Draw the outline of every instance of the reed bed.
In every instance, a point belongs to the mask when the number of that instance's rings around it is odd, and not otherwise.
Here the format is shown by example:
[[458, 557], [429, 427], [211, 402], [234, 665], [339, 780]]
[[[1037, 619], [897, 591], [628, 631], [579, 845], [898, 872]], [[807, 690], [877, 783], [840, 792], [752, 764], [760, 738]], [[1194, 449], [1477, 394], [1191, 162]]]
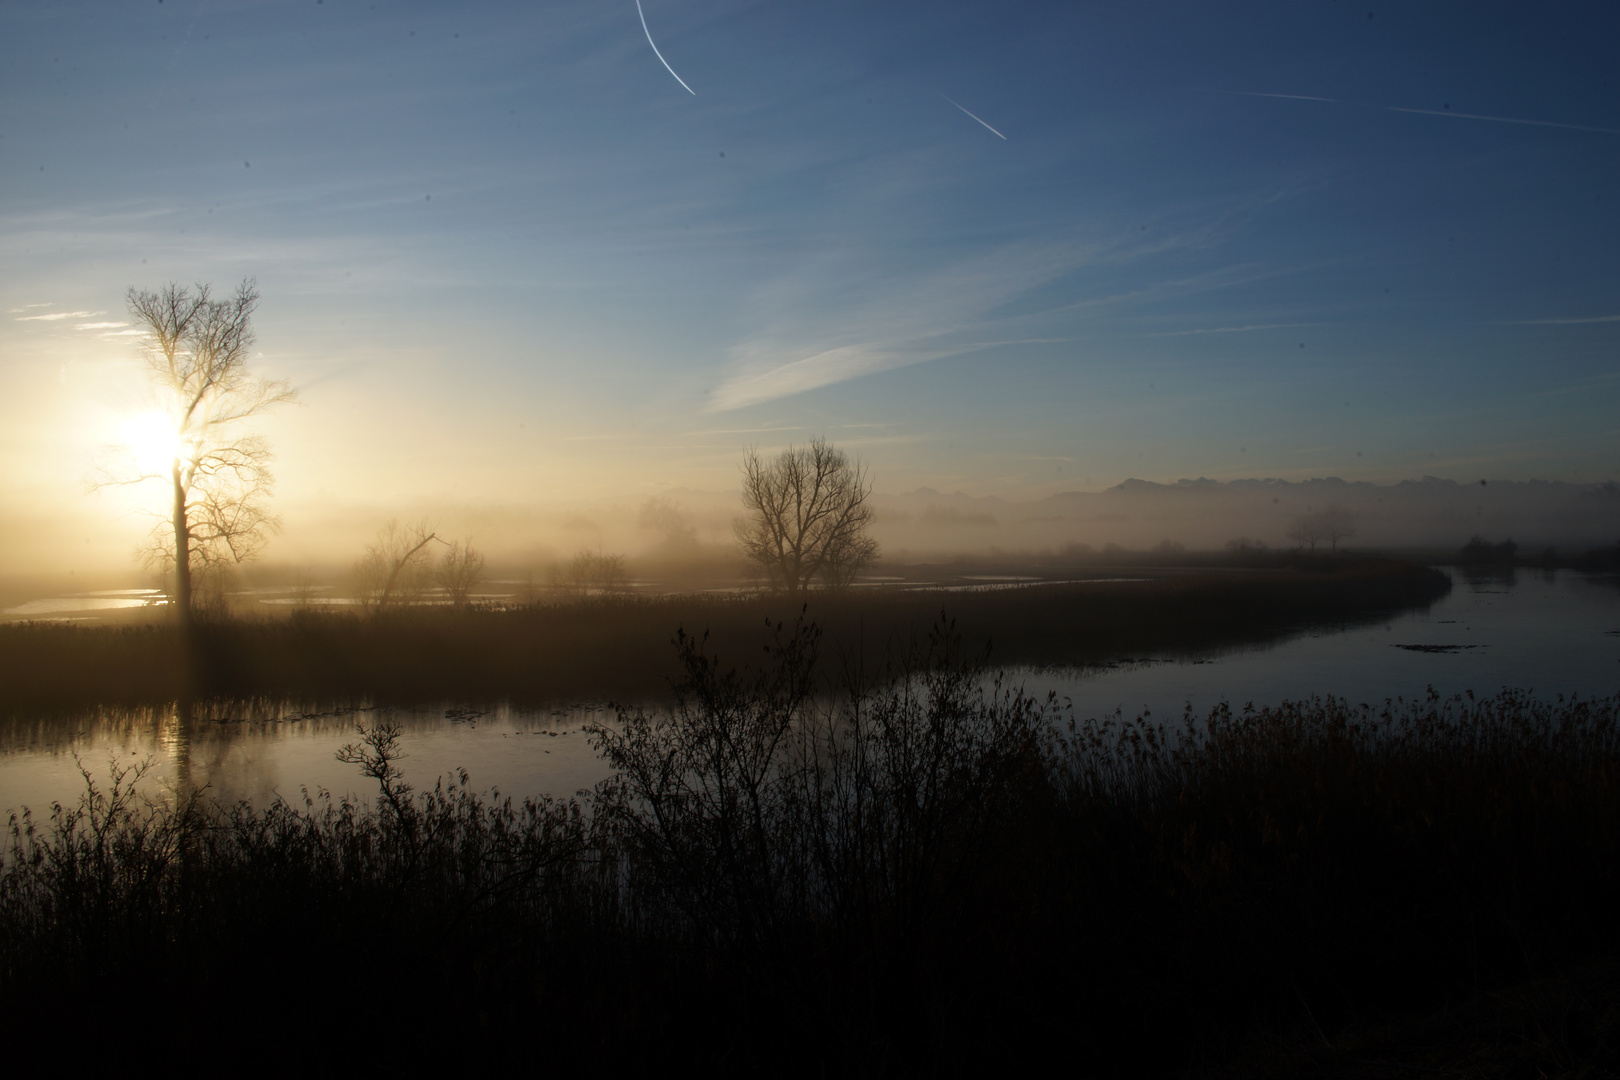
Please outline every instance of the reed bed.
[[[279, 1045], [326, 1045], [335, 1032], [368, 1064], [452, 1057], [623, 1071], [692, 1063], [719, 1073], [959, 1074], [1062, 1059], [1082, 1075], [1188, 1075], [1247, 1063], [1283, 1044], [1314, 1069], [1343, 1066], [1354, 1032], [1615, 962], [1620, 886], [1620, 699], [1543, 701], [1517, 693], [1362, 705], [1331, 698], [1179, 718], [1074, 717], [998, 682], [948, 622], [890, 666], [833, 663], [814, 624], [773, 623], [758, 664], [730, 668], [704, 637], [676, 636], [677, 686], [668, 708], [621, 713], [592, 736], [615, 775], [583, 799], [481, 797], [463, 773], [418, 793], [401, 780], [399, 731], [365, 727], [343, 755], [377, 785], [365, 805], [317, 792], [261, 810], [214, 805], [202, 791], [148, 797], [129, 770], [70, 806], [13, 819], [0, 882], [0, 1009], [39, 1038], [72, 1037], [92, 1009], [98, 1038], [142, 1038], [181, 1007], [207, 1016], [186, 1038], [227, 1049], [275, 1024]], [[1578, 1066], [1613, 1067], [1617, 1037], [1600, 1006], [1578, 1043]], [[1548, 1037], [1544, 1054], [1568, 1063], [1572, 1041]]]
[[768, 639], [762, 628], [807, 612], [824, 629], [829, 650], [871, 665], [923, 638], [943, 607], [959, 619], [972, 649], [994, 641], [998, 663], [1011, 664], [1077, 664], [1151, 652], [1191, 651], [1269, 641], [1312, 626], [1339, 625], [1433, 602], [1450, 590], [1449, 578], [1432, 568], [1379, 559], [1324, 559], [1283, 569], [1183, 573], [1141, 581], [1048, 584], [997, 592], [843, 591], [784, 597], [765, 594], [650, 597], [590, 597], [555, 603], [479, 609], [407, 608], [369, 615], [306, 610], [275, 619], [240, 618], [206, 621], [188, 641], [172, 626], [102, 627], [36, 623], [0, 625], [0, 709], [14, 713], [212, 697], [359, 698], [396, 703], [449, 699], [472, 701], [642, 700], [665, 693], [679, 671], [668, 646], [672, 628], [705, 629], [731, 655], [757, 654]]

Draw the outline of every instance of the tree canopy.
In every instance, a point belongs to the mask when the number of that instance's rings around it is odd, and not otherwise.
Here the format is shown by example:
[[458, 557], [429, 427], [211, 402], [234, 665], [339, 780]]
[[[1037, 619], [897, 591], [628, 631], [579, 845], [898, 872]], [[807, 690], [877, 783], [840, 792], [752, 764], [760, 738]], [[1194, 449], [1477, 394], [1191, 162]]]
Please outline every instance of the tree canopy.
[[872, 488], [864, 466], [819, 437], [803, 448], [790, 446], [768, 462], [751, 447], [743, 460], [743, 502], [746, 513], [734, 523], [742, 552], [761, 570], [772, 587], [790, 591], [802, 591], [818, 580], [829, 586], [845, 586], [880, 554], [877, 542], [867, 534], [874, 516], [868, 500]]

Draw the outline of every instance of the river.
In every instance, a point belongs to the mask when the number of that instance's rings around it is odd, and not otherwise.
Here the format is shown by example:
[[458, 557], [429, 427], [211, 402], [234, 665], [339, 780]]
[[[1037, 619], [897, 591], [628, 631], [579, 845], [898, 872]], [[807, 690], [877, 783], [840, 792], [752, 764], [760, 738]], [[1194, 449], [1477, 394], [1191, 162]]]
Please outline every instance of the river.
[[[1430, 686], [1443, 694], [1522, 688], [1543, 695], [1605, 696], [1620, 693], [1620, 579], [1567, 571], [1522, 571], [1479, 576], [1452, 570], [1452, 593], [1428, 608], [1391, 614], [1386, 620], [1301, 633], [1274, 644], [1181, 656], [1132, 656], [1101, 667], [1015, 671], [1011, 676], [1033, 694], [1055, 693], [1085, 715], [1150, 712], [1169, 719], [1189, 704], [1200, 713], [1223, 701], [1239, 706], [1330, 694], [1359, 703], [1423, 695]], [[421, 787], [464, 767], [478, 791], [568, 794], [591, 785], [604, 774], [582, 728], [615, 715], [605, 702], [564, 702], [545, 709], [446, 704], [429, 707], [376, 709], [265, 703], [181, 716], [175, 708], [102, 709], [71, 719], [13, 719], [0, 728], [0, 812], [28, 806], [43, 814], [53, 801], [74, 802], [85, 788], [81, 765], [104, 786], [111, 770], [149, 762], [144, 789], [156, 796], [185, 778], [227, 801], [301, 800], [303, 790], [367, 794], [367, 785], [355, 768], [335, 761], [336, 750], [355, 739], [355, 723], [389, 719], [405, 729], [405, 779]]]

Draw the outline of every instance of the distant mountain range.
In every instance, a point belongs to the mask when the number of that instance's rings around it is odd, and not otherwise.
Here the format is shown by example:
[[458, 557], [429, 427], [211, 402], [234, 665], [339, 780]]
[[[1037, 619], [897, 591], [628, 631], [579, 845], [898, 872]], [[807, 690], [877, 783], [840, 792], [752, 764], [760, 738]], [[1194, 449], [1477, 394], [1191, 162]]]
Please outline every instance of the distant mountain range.
[[1100, 492], [1068, 492], [1025, 503], [922, 488], [905, 494], [874, 494], [878, 535], [886, 549], [918, 552], [1042, 549], [1081, 543], [1100, 548], [1110, 544], [1141, 550], [1167, 541], [1193, 548], [1216, 548], [1242, 537], [1274, 547], [1292, 546], [1288, 530], [1299, 518], [1333, 507], [1349, 515], [1356, 529], [1350, 547], [1459, 547], [1476, 534], [1497, 541], [1513, 538], [1523, 548], [1582, 549], [1620, 542], [1620, 483], [1578, 484], [1550, 481], [1464, 483], [1430, 477], [1387, 485], [1327, 478], [1295, 482], [1271, 479], [1217, 481], [1199, 477], [1166, 484], [1130, 479]]

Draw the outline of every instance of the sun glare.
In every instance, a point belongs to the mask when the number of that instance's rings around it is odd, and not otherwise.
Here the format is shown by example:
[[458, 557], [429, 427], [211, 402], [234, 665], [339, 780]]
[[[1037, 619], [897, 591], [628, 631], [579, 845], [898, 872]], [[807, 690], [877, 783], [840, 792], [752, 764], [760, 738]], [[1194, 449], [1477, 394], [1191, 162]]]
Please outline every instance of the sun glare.
[[120, 425], [119, 442], [128, 449], [143, 472], [165, 472], [171, 467], [179, 449], [179, 436], [171, 420], [163, 412], [153, 409], [128, 418]]

